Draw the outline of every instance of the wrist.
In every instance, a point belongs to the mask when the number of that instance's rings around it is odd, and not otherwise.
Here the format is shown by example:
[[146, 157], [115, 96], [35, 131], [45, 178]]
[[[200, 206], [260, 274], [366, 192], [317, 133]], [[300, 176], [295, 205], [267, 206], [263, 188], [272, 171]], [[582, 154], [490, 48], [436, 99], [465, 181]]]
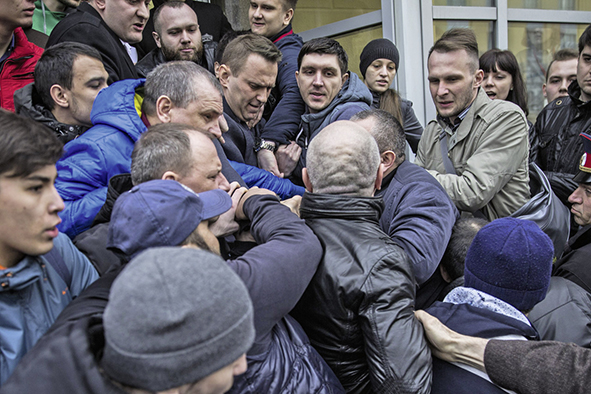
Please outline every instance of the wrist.
[[267, 150], [272, 152], [274, 154], [277, 149], [277, 145], [276, 143], [272, 141], [268, 141], [261, 138], [260, 138], [256, 140], [254, 148], [255, 152], [257, 153], [262, 150]]

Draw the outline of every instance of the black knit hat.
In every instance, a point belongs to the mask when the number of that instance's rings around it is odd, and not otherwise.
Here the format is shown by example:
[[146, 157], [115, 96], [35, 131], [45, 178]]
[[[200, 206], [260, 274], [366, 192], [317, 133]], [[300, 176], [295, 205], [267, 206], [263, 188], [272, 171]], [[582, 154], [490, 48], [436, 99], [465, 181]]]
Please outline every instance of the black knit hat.
[[370, 64], [377, 59], [382, 59], [380, 58], [388, 59], [395, 63], [397, 71], [399, 67], [399, 53], [397, 48], [390, 40], [383, 38], [373, 40], [366, 45], [360, 56], [360, 63], [359, 68], [364, 79], [365, 77], [366, 71]]

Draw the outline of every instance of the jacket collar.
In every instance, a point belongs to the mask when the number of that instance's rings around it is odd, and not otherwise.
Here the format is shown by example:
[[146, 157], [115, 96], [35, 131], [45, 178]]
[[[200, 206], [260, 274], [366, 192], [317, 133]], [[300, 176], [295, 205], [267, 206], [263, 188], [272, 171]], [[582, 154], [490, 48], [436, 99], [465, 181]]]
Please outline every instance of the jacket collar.
[[275, 44], [286, 36], [294, 34], [293, 31], [291, 23], [283, 29], [278, 33], [270, 38], [271, 41]]
[[300, 212], [302, 219], [317, 218], [363, 219], [378, 223], [381, 215], [384, 209], [384, 203], [381, 197], [366, 197], [312, 193], [305, 192], [301, 203]]
[[581, 101], [580, 99], [581, 91], [580, 86], [579, 86], [577, 81], [575, 80], [569, 85], [568, 90], [568, 94], [575, 105], [579, 107], [582, 106], [589, 105], [591, 108], [591, 101], [585, 102]]

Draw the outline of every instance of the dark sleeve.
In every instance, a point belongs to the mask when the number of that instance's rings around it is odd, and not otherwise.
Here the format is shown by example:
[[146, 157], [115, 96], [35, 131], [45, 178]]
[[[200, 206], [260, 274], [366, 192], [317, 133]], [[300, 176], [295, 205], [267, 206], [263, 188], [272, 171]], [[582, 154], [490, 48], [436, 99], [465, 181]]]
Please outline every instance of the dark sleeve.
[[412, 101], [402, 99], [401, 103], [401, 107], [404, 125], [403, 125], [406, 138], [415, 154], [417, 152], [418, 144], [423, 132], [423, 128], [417, 118], [412, 107]]
[[548, 171], [544, 171], [550, 183], [552, 190], [565, 206], [570, 207], [571, 204], [568, 201], [568, 197], [577, 189], [578, 185], [573, 179], [574, 175], [569, 173], [563, 173]]
[[486, 346], [484, 360], [486, 371], [493, 382], [507, 389], [513, 390], [522, 394], [569, 393], [569, 394], [588, 393], [591, 386], [591, 350], [571, 344], [549, 341], [534, 342], [530, 341], [510, 341], [490, 340]]
[[258, 244], [238, 259], [228, 261], [229, 264], [242, 279], [249, 291], [253, 303], [256, 334], [255, 344], [267, 335], [279, 320], [283, 318], [296, 304], [306, 288], [315, 272], [322, 256], [322, 247], [313, 232], [306, 226], [305, 222], [295, 215], [274, 196], [270, 195], [251, 196], [244, 205], [244, 212], [251, 221], [251, 232]]
[[216, 139], [212, 139], [217, 152], [219, 158], [222, 165], [222, 173], [230, 183], [233, 182], [238, 182], [241, 187], [246, 187], [246, 183], [244, 181], [241, 177], [231, 165], [228, 160], [223, 148], [220, 142]]
[[407, 256], [402, 250], [387, 253], [374, 267], [361, 289], [364, 295], [359, 314], [364, 341], [367, 364], [373, 391], [377, 393], [395, 392], [414, 393], [429, 393], [432, 379], [432, 363], [431, 354], [424, 335], [422, 326], [414, 316], [415, 280]]
[[281, 49], [283, 56], [282, 62], [279, 66], [276, 82], [278, 86], [280, 98], [261, 135], [263, 139], [270, 140], [280, 144], [289, 144], [289, 141], [295, 140], [301, 120], [301, 116], [305, 111], [305, 105], [301, 97], [295, 76], [297, 69], [297, 57], [302, 44], [294, 40], [294, 42]]

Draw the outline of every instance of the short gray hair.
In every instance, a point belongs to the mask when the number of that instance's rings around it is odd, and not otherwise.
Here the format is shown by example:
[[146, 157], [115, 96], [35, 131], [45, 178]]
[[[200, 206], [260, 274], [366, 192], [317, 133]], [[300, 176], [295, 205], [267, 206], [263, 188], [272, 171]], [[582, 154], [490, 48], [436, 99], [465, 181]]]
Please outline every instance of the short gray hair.
[[356, 114], [350, 120], [354, 121], [369, 119], [373, 119], [374, 123], [372, 128], [369, 132], [377, 142], [380, 154], [386, 151], [393, 151], [396, 155], [396, 164], [400, 164], [405, 159], [406, 137], [402, 126], [395, 116], [383, 110], [377, 109], [369, 109]]
[[193, 160], [190, 140], [188, 136], [188, 132], [199, 132], [187, 125], [172, 123], [153, 125], [144, 133], [136, 143], [132, 152], [131, 175], [133, 185], [137, 185], [152, 180], [161, 179], [163, 174], [167, 171], [173, 171], [184, 177], [192, 167]]
[[208, 83], [223, 95], [221, 86], [213, 74], [204, 68], [190, 61], [174, 61], [161, 64], [152, 70], [147, 76], [144, 88], [145, 90], [145, 96], [142, 105], [142, 111], [149, 115], [155, 115], [156, 111], [156, 103], [159, 97], [164, 96], [169, 97], [173, 105], [179, 108], [185, 108], [191, 103], [200, 98], [199, 94], [204, 85]]
[[367, 196], [373, 195], [375, 182], [380, 161], [380, 156], [377, 144], [373, 137], [362, 127], [350, 121], [339, 121], [328, 126], [319, 133], [310, 143], [307, 154], [307, 171], [314, 193]]

